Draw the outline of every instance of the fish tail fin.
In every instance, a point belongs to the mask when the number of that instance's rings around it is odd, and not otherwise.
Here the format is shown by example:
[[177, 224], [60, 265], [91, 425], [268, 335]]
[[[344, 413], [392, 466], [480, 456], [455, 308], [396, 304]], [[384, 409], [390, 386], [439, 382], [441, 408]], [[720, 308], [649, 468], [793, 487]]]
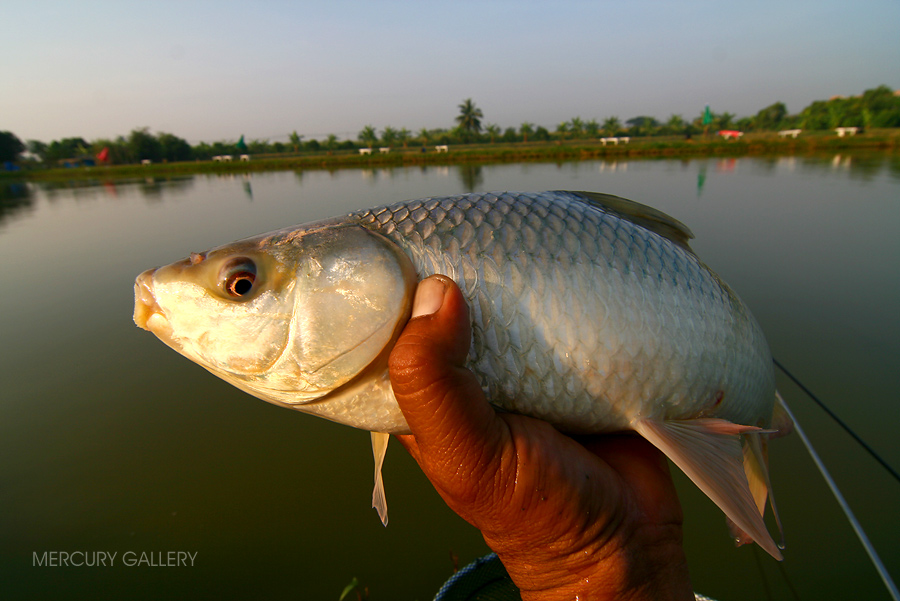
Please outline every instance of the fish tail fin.
[[757, 502], [754, 498], [744, 466], [744, 456], [740, 435], [750, 433], [763, 434], [759, 428], [734, 424], [725, 420], [704, 418], [703, 419], [662, 421], [649, 419], [638, 420], [634, 425], [636, 430], [668, 457], [712, 500], [745, 535], [744, 542], [755, 541], [778, 561], [784, 558], [766, 528]]
[[382, 468], [390, 437], [389, 433], [371, 432], [371, 441], [375, 463], [374, 480], [374, 486], [372, 502], [372, 506], [377, 512], [384, 526], [388, 526], [388, 517], [387, 506], [382, 475]]

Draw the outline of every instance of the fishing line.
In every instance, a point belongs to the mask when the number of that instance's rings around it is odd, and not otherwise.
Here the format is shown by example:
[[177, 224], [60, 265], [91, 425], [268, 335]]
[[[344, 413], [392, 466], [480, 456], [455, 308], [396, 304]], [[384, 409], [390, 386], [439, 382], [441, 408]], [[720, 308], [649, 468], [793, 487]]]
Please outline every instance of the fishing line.
[[839, 417], [830, 409], [813, 393], [803, 384], [777, 360], [773, 358], [774, 364], [795, 384], [805, 393], [842, 428], [885, 469], [900, 483], [900, 474], [891, 466], [871, 447], [858, 435]]
[[[751, 545], [756, 566], [765, 592], [765, 598], [769, 600], [776, 599], [773, 595], [766, 576], [759, 545]], [[801, 600], [785, 567], [784, 562], [774, 562], [779, 571], [782, 579], [791, 593], [791, 595], [795, 601], [801, 601]]]
[[765, 594], [765, 598], [770, 601], [774, 599], [774, 598], [769, 587], [768, 580], [764, 571], [762, 563], [760, 559], [757, 545], [753, 545], [752, 548], [754, 560]]
[[792, 596], [796, 601], [800, 601], [800, 597], [791, 580], [788, 576], [786, 569], [783, 562], [775, 562], [777, 567], [790, 591]]
[[831, 490], [878, 573], [894, 601], [900, 601], [900, 593], [890, 576], [873, 546], [828, 471], [799, 424], [780, 394], [776, 393], [779, 403], [794, 423], [794, 430], [801, 439], [811, 457]]

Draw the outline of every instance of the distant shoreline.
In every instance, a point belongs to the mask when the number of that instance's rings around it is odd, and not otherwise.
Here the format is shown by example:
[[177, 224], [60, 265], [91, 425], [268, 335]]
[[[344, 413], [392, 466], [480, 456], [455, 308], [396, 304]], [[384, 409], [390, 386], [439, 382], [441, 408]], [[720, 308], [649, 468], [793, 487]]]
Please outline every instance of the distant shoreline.
[[263, 155], [251, 155], [249, 161], [240, 161], [238, 156], [233, 156], [231, 162], [211, 161], [193, 161], [139, 165], [100, 165], [89, 167], [24, 169], [13, 172], [0, 171], [2, 179], [46, 180], [179, 175], [210, 173], [241, 173], [267, 171], [446, 165], [587, 160], [606, 159], [731, 157], [769, 155], [798, 155], [867, 150], [895, 152], [900, 148], [900, 129], [873, 130], [853, 136], [839, 137], [833, 133], [813, 132], [792, 138], [770, 133], [748, 134], [736, 140], [724, 140], [719, 137], [698, 135], [688, 140], [677, 136], [631, 138], [625, 142], [603, 144], [600, 139], [587, 139], [544, 142], [449, 145], [447, 152], [437, 152], [434, 146], [393, 147], [387, 153], [371, 148], [371, 154], [362, 154], [358, 151], [325, 151]]

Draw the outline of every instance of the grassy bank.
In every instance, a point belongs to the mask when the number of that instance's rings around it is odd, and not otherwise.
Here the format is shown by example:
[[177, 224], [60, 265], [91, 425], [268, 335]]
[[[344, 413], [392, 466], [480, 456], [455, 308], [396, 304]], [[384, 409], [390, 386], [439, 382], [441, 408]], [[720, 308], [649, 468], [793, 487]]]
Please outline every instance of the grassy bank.
[[830, 132], [802, 134], [796, 139], [780, 137], [772, 133], [748, 134], [737, 140], [724, 140], [716, 136], [699, 136], [689, 140], [678, 137], [631, 138], [628, 143], [602, 144], [599, 139], [519, 143], [504, 143], [450, 146], [448, 152], [437, 153], [434, 147], [394, 148], [383, 154], [374, 148], [372, 154], [362, 155], [357, 151], [326, 152], [274, 155], [254, 155], [249, 162], [227, 162], [197, 161], [143, 165], [119, 165], [55, 169], [39, 168], [3, 173], [0, 177], [35, 180], [110, 177], [108, 178], [184, 175], [199, 173], [218, 173], [287, 170], [355, 168], [419, 165], [444, 165], [464, 163], [497, 163], [655, 157], [680, 157], [811, 154], [863, 150], [877, 150], [895, 152], [900, 148], [900, 129], [874, 130], [857, 136], [839, 137]]

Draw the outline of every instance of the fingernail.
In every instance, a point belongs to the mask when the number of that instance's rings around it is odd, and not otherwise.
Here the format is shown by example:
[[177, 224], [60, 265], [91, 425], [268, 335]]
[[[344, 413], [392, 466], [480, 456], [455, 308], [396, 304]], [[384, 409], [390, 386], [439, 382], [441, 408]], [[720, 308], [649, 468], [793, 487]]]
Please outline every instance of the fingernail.
[[411, 318], [432, 314], [438, 311], [441, 307], [443, 303], [445, 290], [444, 285], [438, 278], [429, 278], [420, 282], [417, 287], [413, 302]]

